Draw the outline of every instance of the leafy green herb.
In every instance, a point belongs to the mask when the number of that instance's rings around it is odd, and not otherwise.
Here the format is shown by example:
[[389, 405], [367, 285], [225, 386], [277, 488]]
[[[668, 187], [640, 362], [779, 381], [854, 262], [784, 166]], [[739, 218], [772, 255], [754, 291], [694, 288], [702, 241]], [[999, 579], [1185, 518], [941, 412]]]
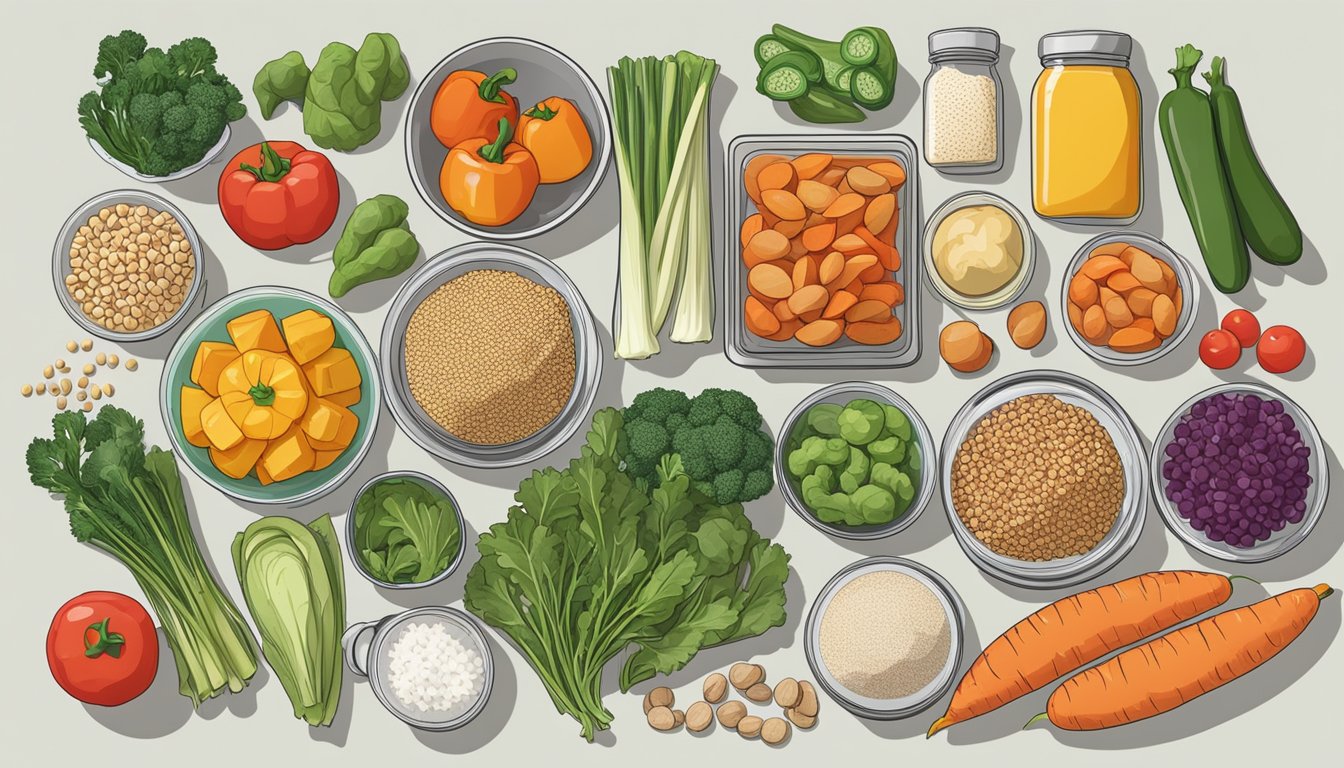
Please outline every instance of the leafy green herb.
[[81, 411], [62, 412], [53, 419], [53, 439], [35, 438], [27, 448], [26, 461], [33, 484], [63, 497], [74, 537], [110, 554], [129, 568], [156, 614], [177, 663], [180, 692], [197, 704], [225, 690], [240, 692], [256, 671], [256, 648], [250, 632], [234, 604], [213, 579], [200, 553], [189, 519], [181, 481], [173, 454], [155, 447], [145, 450], [143, 423], [121, 408], [104, 405], [91, 423]]
[[586, 740], [608, 727], [613, 717], [601, 703], [601, 673], [606, 664], [633, 645], [619, 677], [623, 691], [644, 680], [682, 668], [700, 649], [754, 636], [783, 623], [789, 557], [781, 547], [760, 537], [738, 503], [720, 505], [698, 490], [676, 453], [662, 456], [652, 486], [622, 471], [624, 444], [622, 411], [610, 408], [596, 412], [580, 456], [563, 469], [538, 469], [520, 484], [505, 522], [494, 524], [477, 542], [480, 558], [467, 577], [465, 602], [468, 609], [509, 636], [536, 670], [557, 708], [578, 720]]
[[98, 143], [111, 157], [149, 176], [165, 176], [198, 162], [218, 142], [227, 124], [243, 117], [246, 112], [239, 89], [215, 69], [217, 51], [209, 41], [198, 37], [185, 39], [165, 50], [147, 47], [146, 37], [129, 29], [101, 40], [93, 76], [103, 81], [100, 90], [89, 92], [80, 99], [78, 107], [79, 120], [89, 137]]
[[341, 637], [345, 627], [345, 594], [340, 549], [329, 515], [323, 515], [308, 526], [281, 515], [258, 519], [236, 536], [232, 548], [234, 565], [249, 608], [261, 634], [263, 652], [293, 705], [295, 715], [313, 726], [331, 725], [339, 702], [342, 679]]
[[355, 511], [355, 546], [366, 569], [375, 579], [390, 583], [423, 583], [442, 573], [458, 555], [461, 545], [461, 533], [456, 512], [450, 499], [412, 478], [388, 478], [375, 484], [357, 500]]

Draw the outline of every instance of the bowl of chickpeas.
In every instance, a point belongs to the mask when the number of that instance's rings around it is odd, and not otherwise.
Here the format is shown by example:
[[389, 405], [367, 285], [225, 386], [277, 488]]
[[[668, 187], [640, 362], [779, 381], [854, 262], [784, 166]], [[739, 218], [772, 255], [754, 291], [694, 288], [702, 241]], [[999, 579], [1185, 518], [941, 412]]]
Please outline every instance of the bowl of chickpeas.
[[181, 210], [162, 197], [138, 190], [114, 190], [98, 195], [80, 205], [63, 224], [53, 249], [53, 276], [60, 303], [73, 320], [91, 334], [121, 342], [140, 341], [160, 336], [181, 323], [200, 296], [202, 247], [196, 231]]

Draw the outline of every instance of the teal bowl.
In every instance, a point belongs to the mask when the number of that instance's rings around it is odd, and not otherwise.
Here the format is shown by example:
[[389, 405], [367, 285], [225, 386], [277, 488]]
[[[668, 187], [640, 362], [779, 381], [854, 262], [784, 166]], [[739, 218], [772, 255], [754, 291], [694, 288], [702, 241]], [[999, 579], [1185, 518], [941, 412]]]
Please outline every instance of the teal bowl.
[[[289, 504], [306, 503], [331, 491], [348, 478], [367, 454], [376, 426], [381, 398], [379, 377], [373, 351], [351, 318], [332, 303], [306, 292], [284, 287], [262, 286], [231, 293], [204, 310], [179, 338], [166, 361], [161, 382], [160, 401], [161, 412], [175, 451], [198, 476], [227, 495], [243, 501], [266, 504]], [[233, 318], [258, 309], [268, 309], [278, 320], [305, 309], [312, 309], [330, 317], [336, 330], [334, 346], [349, 350], [358, 367], [362, 381], [362, 398], [349, 409], [359, 418], [359, 425], [350, 447], [334, 462], [323, 470], [307, 472], [286, 480], [263, 486], [253, 472], [241, 479], [235, 479], [214, 468], [206, 449], [188, 443], [181, 427], [180, 388], [191, 383], [191, 368], [198, 345], [205, 341], [230, 341], [225, 324]]]

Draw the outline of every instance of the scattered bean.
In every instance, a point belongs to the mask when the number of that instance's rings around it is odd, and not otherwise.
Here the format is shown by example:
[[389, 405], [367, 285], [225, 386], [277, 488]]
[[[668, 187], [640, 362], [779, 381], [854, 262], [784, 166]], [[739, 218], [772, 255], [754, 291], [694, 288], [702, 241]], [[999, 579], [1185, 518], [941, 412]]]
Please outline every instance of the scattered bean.
[[764, 721], [761, 717], [753, 715], [746, 715], [739, 720], [737, 726], [737, 731], [743, 738], [752, 739], [758, 737], [761, 733]]
[[674, 694], [670, 688], [661, 686], [653, 689], [644, 697], [644, 711], [646, 714], [652, 709], [658, 707], [665, 707], [670, 708], [674, 702]]
[[[54, 366], [57, 371], [64, 372], [68, 372], [68, 367], [64, 359], [58, 358], [55, 362]], [[47, 378], [52, 378], [52, 376], [48, 374]]]
[[93, 407], [92, 402], [85, 401], [81, 407], [84, 412], [91, 412]]
[[705, 701], [694, 702], [685, 712], [685, 725], [689, 731], [698, 733], [708, 728], [714, 717], [713, 707]]
[[733, 664], [730, 669], [728, 677], [733, 686], [740, 690], [745, 690], [756, 684], [765, 681], [765, 670], [761, 665], [742, 662]]
[[95, 362], [98, 366], [102, 366], [106, 365], [107, 361], [107, 355], [103, 352], [99, 352], [95, 357]]
[[26, 384], [21, 387], [21, 393], [23, 397], [29, 397], [33, 394], [34, 388], [30, 385]]
[[93, 346], [93, 340], [86, 338], [80, 343], [80, 349], [86, 352], [91, 350]]
[[87, 376], [82, 376], [76, 381], [76, 386], [81, 389], [87, 388], [89, 385], [89, 380]]
[[43, 369], [43, 377], [47, 379], [53, 378], [56, 372], [50, 364]]
[[126, 362], [125, 366], [126, 370], [134, 372], [138, 369], [138, 360], [134, 358], [129, 358]]
[[88, 395], [87, 390], [81, 389], [75, 393], [75, 397], [77, 401], [83, 402], [87, 399]]
[[674, 727], [679, 727], [685, 724], [685, 714], [681, 709], [671, 710], [674, 718]]
[[47, 384], [44, 382], [39, 382], [36, 386], [35, 390], [37, 395], [41, 395], [46, 394], [47, 390]]
[[58, 396], [56, 400], [56, 408], [63, 411], [67, 408], [68, 402], [66, 397], [62, 396]]
[[107, 365], [112, 368], [116, 368], [119, 363], [119, 357], [115, 354], [110, 354], [107, 359]]
[[72, 382], [67, 378], [62, 378], [60, 381], [60, 390], [62, 395], [69, 395], [73, 389]]
[[96, 369], [95, 364], [89, 363], [84, 365], [82, 371], [85, 376], [90, 376], [95, 374]]
[[720, 724], [725, 727], [731, 729], [736, 729], [741, 721], [747, 716], [747, 712], [746, 705], [739, 701], [733, 700], [723, 704], [718, 708], [717, 715]]
[[756, 683], [744, 691], [744, 695], [750, 700], [757, 703], [764, 703], [770, 701], [772, 694], [770, 687], [764, 683]]
[[89, 392], [89, 397], [95, 401], [100, 399], [102, 395], [101, 388], [95, 384]]
[[647, 719], [650, 726], [659, 731], [669, 731], [676, 727], [676, 721], [673, 712], [668, 708], [664, 706], [658, 706], [651, 708], [647, 714]]
[[779, 745], [788, 739], [791, 730], [788, 721], [782, 718], [776, 717], [772, 717], [765, 721], [760, 732], [761, 737], [764, 742], [771, 745]]
[[106, 383], [102, 385], [103, 392], [105, 396], [110, 397], [115, 393], [114, 386], [110, 383]]
[[75, 340], [71, 340], [67, 342], [66, 347], [67, 351], [71, 353], [77, 352], [79, 349], [79, 345]]
[[703, 687], [703, 696], [704, 700], [712, 704], [716, 704], [722, 700], [726, 694], [727, 690], [727, 681], [724, 675], [720, 673], [713, 673], [705, 679]]
[[816, 720], [816, 716], [812, 716], [804, 715], [795, 708], [785, 710], [785, 715], [792, 724], [801, 729], [807, 730], [815, 726]]
[[788, 709], [797, 705], [801, 697], [801, 688], [797, 680], [790, 678], [784, 678], [775, 687], [773, 693], [773, 697], [776, 704], [784, 709]]
[[807, 681], [800, 681], [800, 701], [794, 709], [801, 714], [805, 716], [814, 718], [817, 716], [819, 708], [819, 701], [815, 690], [811, 683]]

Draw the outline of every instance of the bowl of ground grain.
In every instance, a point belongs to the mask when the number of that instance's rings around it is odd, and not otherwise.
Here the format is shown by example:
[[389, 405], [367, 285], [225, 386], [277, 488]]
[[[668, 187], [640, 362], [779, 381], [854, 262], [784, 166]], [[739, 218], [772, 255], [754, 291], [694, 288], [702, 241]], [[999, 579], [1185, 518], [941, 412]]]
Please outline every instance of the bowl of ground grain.
[[946, 694], [954, 684], [962, 650], [966, 610], [958, 594], [941, 576], [921, 564], [898, 557], [881, 556], [860, 560], [842, 569], [819, 592], [808, 615], [804, 636], [804, 653], [820, 686], [836, 701], [854, 714], [870, 719], [889, 720], [908, 717], [922, 711]]
[[140, 341], [160, 336], [182, 322], [190, 313], [202, 289], [202, 247], [197, 233], [180, 209], [160, 196], [138, 190], [117, 190], [103, 193], [81, 204], [64, 223], [53, 247], [53, 276], [59, 301], [72, 319], [89, 333], [118, 342]]
[[944, 503], [956, 540], [970, 559], [987, 574], [1016, 585], [1037, 588], [1072, 586], [1107, 571], [1132, 549], [1142, 529], [1148, 468], [1144, 446], [1130, 418], [1111, 396], [1084, 379], [1058, 371], [1028, 371], [1001, 378], [974, 395], [953, 418], [942, 443], [940, 475]]
[[481, 242], [456, 247], [431, 259], [406, 282], [395, 298], [383, 328], [380, 364], [389, 407], [401, 428], [424, 449], [445, 459], [471, 467], [508, 467], [532, 461], [559, 447], [579, 429], [594, 401], [601, 368], [601, 351], [592, 314], [570, 278], [551, 262], [517, 246]]

